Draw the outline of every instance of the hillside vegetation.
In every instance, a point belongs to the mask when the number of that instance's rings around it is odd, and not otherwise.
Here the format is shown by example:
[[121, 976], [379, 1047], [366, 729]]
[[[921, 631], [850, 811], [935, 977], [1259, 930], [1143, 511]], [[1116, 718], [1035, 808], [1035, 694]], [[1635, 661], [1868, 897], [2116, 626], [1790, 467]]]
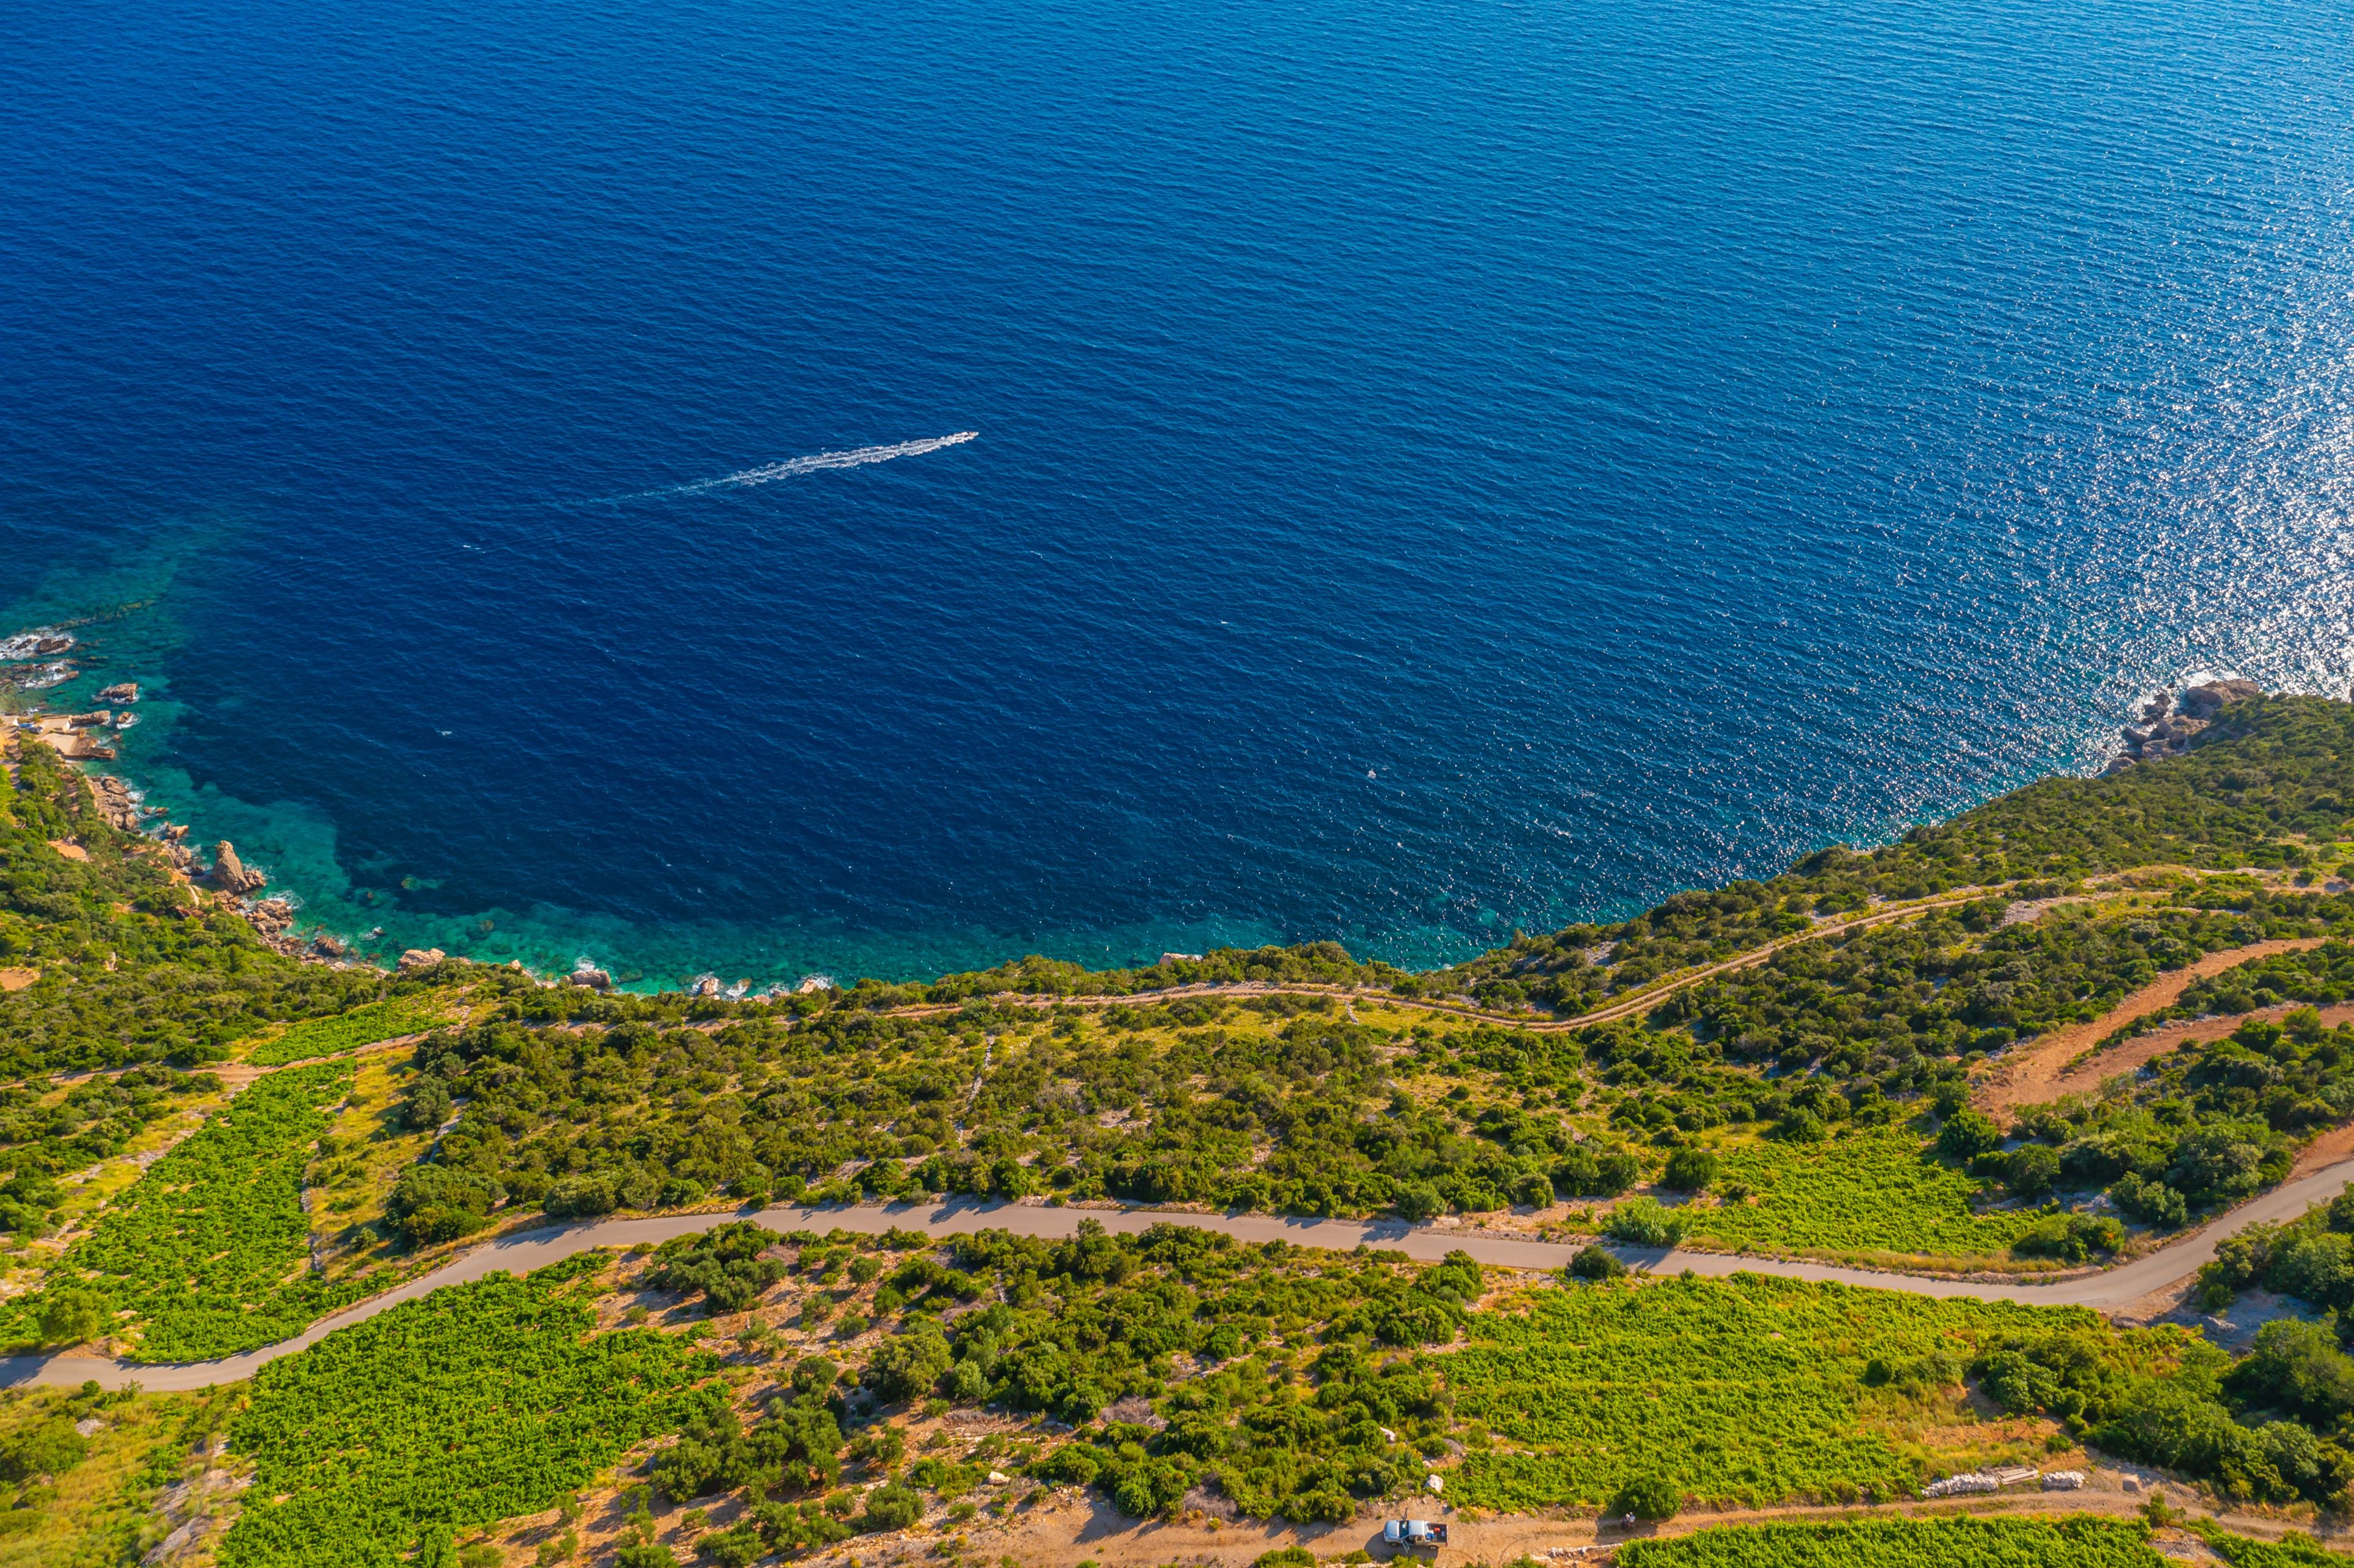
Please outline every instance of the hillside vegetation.
[[[78, 777], [28, 741], [10, 795], [0, 941], [38, 980], [0, 999], [0, 1047], [25, 1067], [143, 1063], [109, 1089], [29, 1075], [11, 1091], [18, 1128], [0, 1199], [19, 1266], [52, 1276], [0, 1318], [24, 1341], [112, 1331], [155, 1355], [258, 1344], [429, 1252], [530, 1213], [565, 1218], [746, 1200], [951, 1194], [1170, 1202], [1310, 1214], [1540, 1213], [1553, 1227], [1761, 1251], [2046, 1268], [2100, 1259], [2279, 1181], [2304, 1142], [2354, 1116], [2354, 1033], [2280, 1008], [2344, 994], [2354, 899], [2320, 885], [2341, 852], [2349, 706], [2286, 698], [2231, 708], [2190, 755], [2097, 780], [2050, 779], [1871, 854], [1829, 851], [1773, 882], [1675, 898], [1639, 920], [1522, 943], [1453, 971], [1403, 977], [1318, 945], [1084, 977], [1045, 966], [759, 1002], [602, 994], [455, 962], [390, 976], [295, 962], [175, 877], [150, 844], [100, 821]], [[2200, 982], [2175, 1011], [2263, 1012], [2099, 1096], [2024, 1110], [2004, 1127], [1967, 1107], [1978, 1063], [2101, 1015], [2145, 984], [2200, 957], [2282, 937], [2333, 940]], [[207, 1078], [184, 1070], [230, 1054], [274, 1068], [423, 1032], [393, 1063], [394, 1104], [325, 1142], [317, 1110], [265, 1115], [324, 1068], [273, 1073], [248, 1099], [121, 1195], [58, 1268], [29, 1244], [68, 1217], [58, 1180], [93, 1150], [100, 1164]], [[1660, 994], [1649, 1015], [1545, 1032], [1419, 1009], [1434, 991], [1525, 1002], [1543, 976], [1607, 975], [1587, 1001], [1866, 904], [2008, 883], [2004, 890], [1785, 946], [1763, 961]], [[261, 1213], [195, 1269], [139, 1215]], [[1360, 989], [1332, 993], [1076, 998], [1218, 976]], [[302, 1182], [381, 1182], [305, 1216]], [[1008, 985], [1073, 992], [1045, 1007], [995, 994]], [[296, 1266], [308, 1247], [325, 1275], [240, 1285]], [[228, 1164], [191, 1166], [234, 1134], [245, 1139]], [[2076, 895], [2015, 920], [2022, 895]], [[2239, 864], [2303, 868], [2286, 879], [2235, 874]], [[1519, 998], [1482, 988], [1508, 973]]]
[[[621, 1257], [587, 1255], [519, 1281], [500, 1276], [402, 1306], [264, 1372], [231, 1430], [234, 1454], [255, 1467], [257, 1499], [223, 1548], [231, 1565], [383, 1561], [476, 1541], [548, 1562], [595, 1545], [627, 1564], [802, 1555], [860, 1536], [1018, 1528], [1061, 1487], [1088, 1488], [1116, 1515], [1141, 1521], [1200, 1512], [1312, 1525], [1414, 1507], [1436, 1473], [1450, 1503], [1511, 1511], [1621, 1507], [1637, 1495], [1684, 1504], [1867, 1504], [1906, 1497], [1930, 1478], [1988, 1463], [2084, 1464], [2076, 1446], [2187, 1470], [2235, 1499], [2343, 1504], [2354, 1458], [2295, 1416], [2271, 1416], [2256, 1372], [2178, 1330], [2121, 1330], [2084, 1311], [1958, 1301], [1757, 1277], [1603, 1283], [1510, 1279], [1458, 1255], [1429, 1266], [1379, 1253], [1334, 1254], [1174, 1226], [1044, 1242], [991, 1231], [955, 1239], [772, 1234], [741, 1223]], [[2078, 1550], [2041, 1561], [2101, 1563], [2141, 1539], [2130, 1527], [1992, 1521], [1979, 1550]], [[1902, 1557], [1903, 1530], [1956, 1531], [1946, 1520], [1847, 1536], [1861, 1563], [1971, 1550], [1935, 1533]], [[1694, 1562], [1747, 1562], [1775, 1543], [1729, 1533]]]

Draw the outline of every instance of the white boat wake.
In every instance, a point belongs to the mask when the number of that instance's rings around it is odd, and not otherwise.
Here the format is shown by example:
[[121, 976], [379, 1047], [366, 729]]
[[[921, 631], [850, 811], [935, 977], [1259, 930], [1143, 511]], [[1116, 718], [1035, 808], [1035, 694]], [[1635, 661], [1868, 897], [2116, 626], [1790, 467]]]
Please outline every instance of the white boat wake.
[[974, 440], [979, 432], [969, 430], [940, 437], [799, 457], [720, 477], [645, 493], [647, 496], [696, 494], [725, 489], [754, 486], [826, 470], [854, 468], [906, 457], [918, 456]]

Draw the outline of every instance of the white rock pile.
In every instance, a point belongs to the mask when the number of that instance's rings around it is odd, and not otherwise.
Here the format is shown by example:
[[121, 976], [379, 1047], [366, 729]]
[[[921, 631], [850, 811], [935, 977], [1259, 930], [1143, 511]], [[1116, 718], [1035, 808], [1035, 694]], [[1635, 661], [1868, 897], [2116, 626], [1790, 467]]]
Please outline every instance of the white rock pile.
[[[2038, 1478], [2036, 1469], [2024, 1467], [1993, 1467], [1982, 1471], [1967, 1472], [1929, 1483], [1922, 1489], [1921, 1496], [1925, 1499], [1961, 1495], [1990, 1493]], [[2083, 1485], [2081, 1473], [2061, 1472], [2056, 1474], [2075, 1474], [2075, 1486]]]

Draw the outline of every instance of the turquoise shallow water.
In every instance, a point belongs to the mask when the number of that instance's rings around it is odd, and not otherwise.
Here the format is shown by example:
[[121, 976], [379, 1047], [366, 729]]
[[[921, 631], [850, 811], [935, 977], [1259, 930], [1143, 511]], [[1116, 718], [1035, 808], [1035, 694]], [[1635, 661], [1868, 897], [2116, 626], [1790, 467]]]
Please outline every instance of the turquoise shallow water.
[[[86, 681], [136, 674], [159, 694], [125, 740], [124, 770], [209, 839], [230, 836], [329, 928], [558, 968], [586, 955], [643, 980], [927, 974], [1038, 950], [1104, 963], [1229, 942], [1327, 938], [1412, 964], [1894, 831], [2052, 768], [2089, 769], [2147, 691], [2204, 672], [2343, 694], [2349, 683], [2349, 8], [2102, 5], [673, 6], [132, 5], [101, 16], [40, 3], [0, 16], [0, 597], [12, 626], [85, 616]], [[798, 461], [970, 432], [975, 440], [850, 464]]]

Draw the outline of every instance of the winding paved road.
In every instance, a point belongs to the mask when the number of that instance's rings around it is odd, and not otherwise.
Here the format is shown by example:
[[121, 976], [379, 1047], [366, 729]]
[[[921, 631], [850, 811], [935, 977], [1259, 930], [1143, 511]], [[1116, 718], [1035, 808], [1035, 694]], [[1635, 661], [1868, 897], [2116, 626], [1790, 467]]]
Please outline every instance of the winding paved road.
[[[1133, 1233], [1162, 1222], [1219, 1231], [1246, 1242], [1275, 1240], [1342, 1251], [1363, 1244], [1433, 1262], [1458, 1248], [1484, 1264], [1529, 1270], [1558, 1269], [1582, 1245], [1538, 1242], [1458, 1225], [1166, 1212], [1146, 1208], [1103, 1209], [953, 1201], [938, 1204], [867, 1204], [834, 1209], [801, 1207], [607, 1220], [521, 1233], [472, 1249], [435, 1271], [316, 1323], [302, 1335], [245, 1354], [205, 1362], [143, 1365], [69, 1351], [48, 1357], [0, 1358], [0, 1385], [77, 1385], [90, 1379], [110, 1389], [134, 1383], [150, 1391], [193, 1390], [249, 1378], [266, 1364], [401, 1302], [502, 1270], [519, 1274], [597, 1247], [623, 1247], [693, 1234], [732, 1219], [751, 1218], [776, 1231], [834, 1229], [875, 1234], [896, 1227], [939, 1237], [994, 1228], [1038, 1237], [1067, 1237], [1089, 1218], [1116, 1232]], [[2114, 1310], [2184, 1278], [2215, 1255], [2216, 1243], [2249, 1224], [2291, 1218], [2354, 1181], [2354, 1158], [2276, 1188], [2168, 1247], [2116, 1267], [2040, 1284], [1935, 1278], [1813, 1263], [1692, 1251], [1612, 1247], [1622, 1258], [1643, 1272], [1723, 1277], [1744, 1272], [1854, 1285], [1944, 1298], [1966, 1297]]]
[[[138, 1384], [153, 1391], [186, 1391], [246, 1379], [268, 1363], [401, 1302], [499, 1271], [524, 1273], [587, 1250], [662, 1241], [748, 1216], [775, 1230], [833, 1229], [875, 1234], [896, 1227], [940, 1237], [993, 1227], [1045, 1238], [1067, 1236], [1090, 1217], [1117, 1232], [1139, 1232], [1159, 1222], [1197, 1226], [1253, 1243], [1277, 1239], [1341, 1251], [1366, 1244], [1433, 1262], [1459, 1248], [1484, 1264], [1530, 1270], [1559, 1269], [1583, 1245], [1536, 1241], [1453, 1224], [1176, 1213], [1143, 1208], [1076, 1208], [956, 1200], [938, 1204], [865, 1204], [833, 1210], [801, 1207], [604, 1220], [524, 1232], [474, 1247], [439, 1269], [317, 1322], [302, 1335], [242, 1355], [204, 1362], [141, 1364], [69, 1351], [51, 1356], [0, 1358], [0, 1385]], [[1949, 1298], [1972, 1297], [2114, 1311], [2187, 1277], [2214, 1256], [2217, 1244], [2249, 1224], [2293, 1218], [2354, 1181], [2354, 1157], [2292, 1180], [2156, 1252], [2114, 1268], [2038, 1283], [1932, 1277], [1809, 1262], [1693, 1251], [1612, 1247], [1640, 1271], [1722, 1277], [1748, 1272]], [[1680, 977], [1630, 1002], [1543, 1027], [1573, 1028], [1655, 1002], [1667, 992], [1763, 960], [1786, 947], [1984, 895], [1975, 889], [1832, 924]], [[2205, 957], [2195, 970], [2165, 978], [2122, 1001], [2083, 1032], [2086, 1042], [2174, 997], [2197, 974], [2306, 942], [2269, 943]], [[1082, 1000], [1130, 1002], [1161, 995], [1326, 988], [1243, 985], [1182, 987], [1173, 992]]]

